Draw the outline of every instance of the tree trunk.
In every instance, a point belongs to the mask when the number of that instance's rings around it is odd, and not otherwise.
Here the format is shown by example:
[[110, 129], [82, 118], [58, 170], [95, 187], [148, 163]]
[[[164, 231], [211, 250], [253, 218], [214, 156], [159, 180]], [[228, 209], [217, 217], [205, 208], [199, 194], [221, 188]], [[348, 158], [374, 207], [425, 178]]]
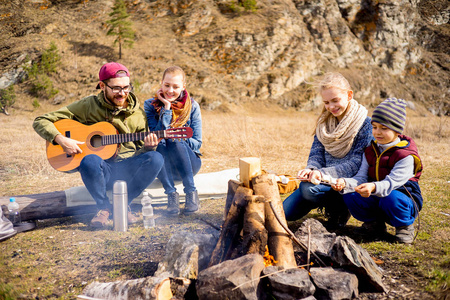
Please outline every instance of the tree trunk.
[[237, 237], [242, 229], [243, 224], [243, 220], [242, 215], [244, 211], [243, 209], [246, 203], [245, 198], [247, 196], [251, 196], [253, 192], [251, 189], [246, 188], [242, 186], [239, 186], [236, 191], [233, 201], [227, 216], [224, 222], [220, 236], [215, 248], [211, 256], [209, 267], [217, 264], [227, 259], [227, 257], [231, 251], [235, 248], [240, 239], [241, 238]]
[[146, 299], [155, 300], [167, 300], [171, 299], [173, 295], [171, 291], [169, 278], [147, 277], [145, 278], [105, 283], [98, 282], [94, 282], [88, 285], [83, 291], [83, 295], [95, 298], [113, 300], [127, 300], [125, 299], [134, 300], [142, 300]]
[[[268, 242], [268, 246], [269, 252], [277, 262], [275, 265], [285, 268], [291, 268], [296, 267], [296, 263], [294, 253], [292, 242], [289, 236], [275, 217], [269, 203], [265, 203], [265, 226], [269, 233]], [[281, 221], [287, 226], [284, 212], [276, 180], [275, 179], [274, 174], [263, 174], [252, 179], [253, 189], [256, 195], [261, 195], [265, 197], [266, 201], [271, 201], [274, 208]]]
[[[87, 205], [72, 207], [67, 207], [66, 200], [66, 196], [64, 191], [58, 191], [54, 192], [37, 194], [14, 196], [20, 208], [20, 212], [22, 221], [53, 218], [58, 218], [82, 214], [95, 213], [97, 209], [96, 205]], [[0, 204], [2, 207], [7, 206], [9, 202], [9, 197], [0, 197]]]

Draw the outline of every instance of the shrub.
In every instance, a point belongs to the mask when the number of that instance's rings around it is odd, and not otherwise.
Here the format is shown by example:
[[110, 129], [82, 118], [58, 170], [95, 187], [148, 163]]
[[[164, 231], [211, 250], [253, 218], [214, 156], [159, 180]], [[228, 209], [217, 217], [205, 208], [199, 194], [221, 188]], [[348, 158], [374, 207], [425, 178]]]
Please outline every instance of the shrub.
[[255, 0], [239, 0], [236, 2], [237, 1], [232, 1], [229, 7], [230, 7], [231, 10], [235, 12], [241, 12], [242, 8], [243, 9], [246, 11], [255, 12], [257, 9], [257, 1]]
[[8, 108], [12, 106], [15, 102], [16, 100], [16, 96], [14, 88], [13, 84], [12, 86], [11, 84], [8, 88], [4, 89], [0, 89], [0, 99], [1, 109], [4, 114], [9, 115], [8, 110]]
[[33, 95], [40, 97], [45, 97], [50, 98], [57, 94], [59, 91], [53, 87], [53, 83], [49, 76], [52, 73], [56, 72], [61, 60], [56, 44], [53, 42], [51, 42], [49, 47], [42, 53], [40, 61], [35, 62], [28, 68], [26, 70], [31, 82], [31, 86], [30, 90]]
[[32, 103], [33, 107], [36, 109], [40, 107], [40, 104], [38, 100], [36, 99], [34, 99]]

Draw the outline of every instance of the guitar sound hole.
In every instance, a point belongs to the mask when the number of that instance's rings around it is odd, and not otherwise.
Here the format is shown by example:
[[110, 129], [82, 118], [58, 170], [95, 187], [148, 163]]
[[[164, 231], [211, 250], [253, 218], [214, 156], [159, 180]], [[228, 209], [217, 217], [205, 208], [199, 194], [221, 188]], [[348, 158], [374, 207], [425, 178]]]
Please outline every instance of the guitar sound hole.
[[102, 147], [102, 140], [100, 135], [95, 135], [91, 138], [90, 142], [93, 147], [96, 148]]

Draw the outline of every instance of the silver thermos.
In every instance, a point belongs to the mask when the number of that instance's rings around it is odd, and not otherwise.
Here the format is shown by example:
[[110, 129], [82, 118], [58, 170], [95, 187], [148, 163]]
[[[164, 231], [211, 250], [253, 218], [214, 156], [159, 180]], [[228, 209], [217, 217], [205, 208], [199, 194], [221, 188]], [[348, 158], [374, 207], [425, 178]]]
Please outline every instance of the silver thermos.
[[114, 181], [113, 190], [113, 212], [114, 230], [117, 231], [126, 232], [128, 228], [128, 218], [127, 220], [128, 212], [128, 205], [127, 186], [126, 182], [121, 180]]

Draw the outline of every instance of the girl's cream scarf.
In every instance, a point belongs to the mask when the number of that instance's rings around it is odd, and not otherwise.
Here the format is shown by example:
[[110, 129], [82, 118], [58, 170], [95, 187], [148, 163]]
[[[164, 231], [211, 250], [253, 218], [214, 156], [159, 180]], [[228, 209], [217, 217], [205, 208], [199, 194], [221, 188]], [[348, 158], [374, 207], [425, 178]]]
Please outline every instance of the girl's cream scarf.
[[318, 139], [323, 145], [328, 153], [337, 158], [342, 158], [347, 155], [351, 148], [355, 137], [358, 133], [364, 122], [367, 116], [368, 112], [366, 108], [358, 103], [355, 99], [349, 101], [346, 113], [340, 122], [328, 111], [324, 111], [318, 120], [316, 130], [316, 135]]

